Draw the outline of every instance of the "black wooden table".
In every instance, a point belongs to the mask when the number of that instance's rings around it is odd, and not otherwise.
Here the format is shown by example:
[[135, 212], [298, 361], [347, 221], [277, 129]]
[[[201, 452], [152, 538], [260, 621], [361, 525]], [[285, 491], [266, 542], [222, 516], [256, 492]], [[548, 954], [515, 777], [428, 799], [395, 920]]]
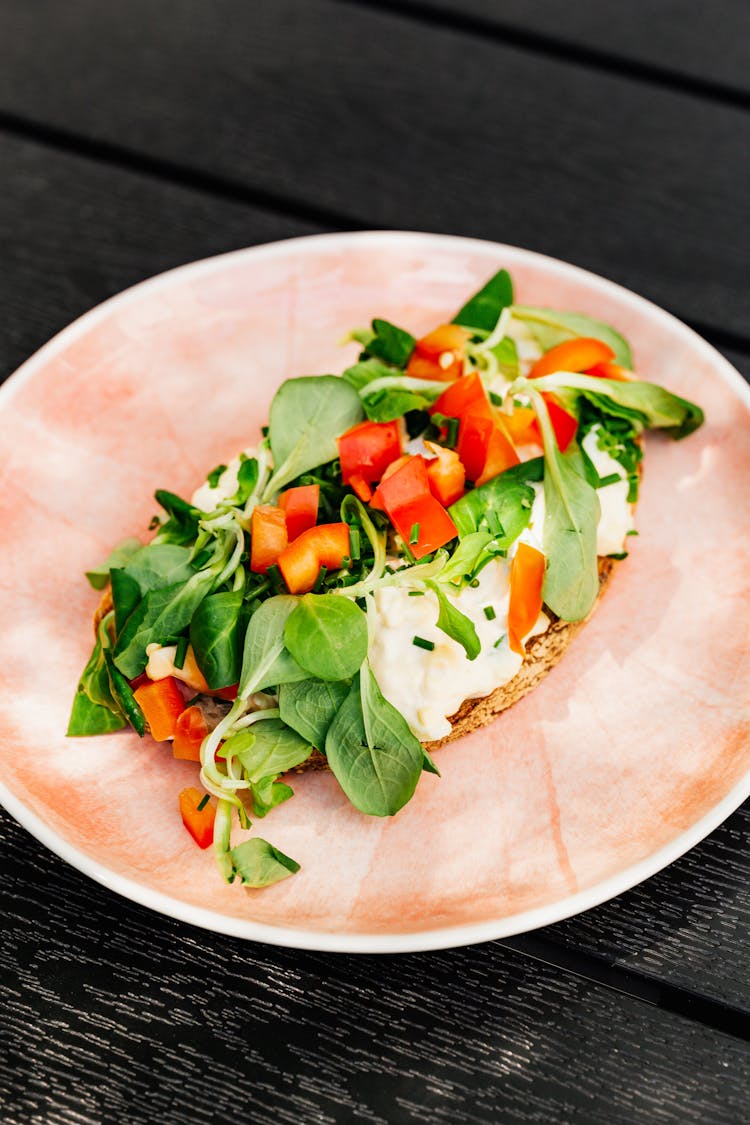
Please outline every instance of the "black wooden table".
[[[444, 231], [511, 242], [576, 262], [637, 290], [694, 326], [749, 375], [750, 6], [744, 1], [436, 0], [344, 2], [333, 0], [121, 0], [0, 0], [0, 296], [0, 377], [5, 375], [72, 318], [125, 286], [180, 263], [241, 246], [323, 230], [383, 227]], [[338, 956], [278, 950], [192, 929], [122, 900], [76, 873], [3, 815], [3, 1052], [0, 1067], [0, 1119], [4, 1122], [251, 1122], [742, 1121], [750, 1117], [750, 807], [745, 807], [673, 867], [605, 906], [532, 935], [457, 951], [389, 958]]]

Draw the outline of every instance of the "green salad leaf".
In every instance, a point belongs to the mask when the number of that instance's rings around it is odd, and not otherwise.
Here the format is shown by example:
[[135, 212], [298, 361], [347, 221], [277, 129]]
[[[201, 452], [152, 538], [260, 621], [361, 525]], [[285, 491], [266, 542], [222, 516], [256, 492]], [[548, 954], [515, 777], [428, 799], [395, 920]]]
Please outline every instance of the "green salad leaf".
[[393, 367], [375, 358], [362, 360], [345, 370], [341, 377], [351, 384], [359, 393], [369, 384], [376, 380], [393, 377], [395, 373]]
[[276, 595], [261, 604], [250, 620], [245, 636], [243, 658], [239, 684], [238, 696], [243, 699], [265, 688], [309, 678], [309, 672], [299, 666], [286, 648], [284, 637], [286, 622], [299, 603], [299, 598], [289, 595]]
[[325, 375], [303, 377], [286, 380], [276, 393], [271, 403], [269, 423], [269, 437], [275, 470], [263, 494], [266, 499], [271, 498], [297, 477], [336, 458], [338, 454], [337, 437], [363, 419], [363, 410], [359, 395], [350, 383], [339, 377]]
[[369, 815], [392, 816], [412, 798], [424, 764], [423, 748], [400, 713], [385, 700], [366, 661], [353, 681], [349, 693], [328, 730], [325, 748], [329, 766], [348, 798], [358, 810]]
[[244, 885], [250, 888], [262, 888], [281, 881], [300, 870], [300, 864], [289, 857], [262, 838], [253, 837], [232, 848], [229, 852], [234, 876]]
[[238, 683], [242, 660], [242, 617], [243, 597], [242, 590], [210, 594], [202, 601], [195, 612], [190, 623], [190, 640], [198, 666], [211, 689], [218, 689]]
[[198, 532], [198, 524], [204, 513], [185, 500], [173, 493], [165, 490], [156, 490], [155, 498], [162, 508], [166, 511], [168, 518], [158, 529], [156, 540], [160, 543], [171, 543], [179, 545], [193, 544]]
[[334, 681], [325, 681], [318, 679], [307, 680], [283, 684], [279, 691], [279, 707], [281, 719], [290, 727], [319, 750], [324, 751], [327, 732], [336, 714], [349, 692], [350, 684], [348, 680]]
[[415, 338], [406, 331], [385, 320], [376, 318], [372, 322], [373, 336], [366, 345], [366, 350], [370, 355], [378, 358], [398, 368], [404, 368], [408, 362], [416, 344]]
[[278, 718], [269, 718], [260, 720], [230, 736], [225, 742], [224, 754], [238, 758], [249, 781], [257, 783], [270, 776], [275, 777], [305, 762], [312, 752], [312, 744]]
[[353, 600], [333, 594], [318, 595], [309, 593], [304, 595], [286, 621], [284, 639], [291, 656], [308, 674], [323, 680], [334, 681], [346, 679], [354, 675], [367, 655], [368, 637], [366, 616]]
[[629, 369], [633, 367], [633, 357], [627, 340], [609, 324], [579, 313], [562, 312], [549, 308], [515, 305], [512, 308], [513, 317], [525, 323], [543, 351], [547, 351], [558, 344], [576, 337], [591, 337], [601, 340], [613, 349], [617, 363]]
[[151, 643], [166, 645], [176, 643], [181, 633], [186, 629], [199, 605], [212, 588], [216, 576], [210, 571], [196, 572], [185, 582], [178, 582], [170, 586], [153, 588], [149, 590], [128, 617], [117, 639], [114, 649], [115, 664], [127, 679], [132, 680], [143, 671], [147, 663], [146, 648]]
[[513, 304], [513, 285], [509, 272], [503, 269], [497, 272], [459, 311], [453, 318], [453, 322], [467, 328], [491, 332], [495, 327], [504, 308]]
[[463, 647], [469, 660], [475, 660], [481, 650], [481, 645], [473, 622], [456, 607], [448, 598], [436, 581], [428, 580], [426, 584], [435, 594], [438, 600], [439, 612], [437, 623], [438, 628]]
[[86, 577], [93, 588], [101, 591], [108, 583], [110, 570], [114, 567], [121, 567], [127, 564], [131, 557], [144, 546], [137, 538], [124, 538], [116, 545], [102, 564], [86, 572]]
[[449, 511], [461, 538], [486, 528], [494, 537], [499, 548], [508, 548], [528, 526], [535, 494], [531, 484], [544, 478], [544, 459], [539, 457], [512, 467], [486, 483], [468, 492], [459, 500], [449, 507]]

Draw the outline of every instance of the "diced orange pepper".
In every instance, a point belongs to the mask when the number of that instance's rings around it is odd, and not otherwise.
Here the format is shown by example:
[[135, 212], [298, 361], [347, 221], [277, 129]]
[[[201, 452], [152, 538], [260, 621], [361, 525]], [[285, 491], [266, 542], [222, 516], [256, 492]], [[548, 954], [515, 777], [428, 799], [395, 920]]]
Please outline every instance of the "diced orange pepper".
[[185, 709], [185, 701], [174, 677], [168, 676], [162, 679], [144, 684], [135, 690], [134, 697], [143, 712], [153, 738], [157, 741], [164, 741], [174, 736], [178, 718]]
[[181, 791], [179, 795], [179, 805], [181, 817], [184, 825], [200, 848], [205, 849], [212, 845], [216, 809], [209, 800], [199, 812], [198, 808], [205, 796], [197, 788], [191, 787]]
[[521, 656], [525, 652], [523, 639], [535, 625], [542, 608], [542, 589], [545, 571], [545, 557], [543, 553], [524, 543], [520, 543], [511, 564], [510, 573], [510, 595], [508, 617], [508, 635], [510, 648]]
[[498, 420], [493, 420], [467, 413], [461, 420], [457, 448], [457, 452], [466, 470], [466, 476], [477, 485], [484, 483], [506, 469], [518, 464], [520, 460], [512, 442]]
[[560, 371], [577, 372], [587, 371], [596, 364], [612, 361], [616, 357], [613, 349], [601, 340], [591, 337], [579, 337], [554, 346], [535, 362], [529, 373], [529, 378], [537, 378]]
[[174, 758], [200, 762], [200, 751], [201, 745], [208, 733], [208, 729], [200, 707], [193, 705], [186, 708], [179, 716], [176, 724], [172, 749]]
[[469, 413], [491, 419], [494, 417], [494, 411], [480, 376], [476, 371], [458, 379], [444, 391], [430, 408], [430, 414], [440, 413], [448, 417], [460, 418]]
[[515, 446], [527, 444], [541, 444], [541, 437], [535, 412], [531, 407], [515, 407], [511, 415], [502, 414], [502, 421]]
[[292, 541], [300, 534], [316, 524], [318, 513], [320, 489], [318, 483], [291, 488], [281, 493], [278, 499], [278, 505], [285, 513], [288, 542]]
[[456, 324], [445, 324], [418, 340], [406, 369], [407, 376], [438, 381], [450, 382], [460, 377], [463, 372], [463, 361], [466, 342], [472, 333]]
[[309, 592], [315, 584], [322, 565], [329, 570], [340, 569], [350, 550], [349, 526], [345, 523], [320, 524], [304, 532], [285, 549], [278, 558], [278, 565], [289, 591], [294, 595]]
[[434, 453], [436, 459], [427, 462], [427, 473], [430, 489], [437, 500], [446, 508], [460, 498], [464, 494], [465, 478], [465, 469], [456, 452], [432, 442], [426, 440], [425, 445], [430, 452]]
[[286, 547], [288, 542], [286, 516], [283, 508], [267, 505], [260, 505], [253, 510], [251, 520], [251, 543], [250, 570], [254, 573], [265, 574], [270, 566], [276, 563], [279, 556]]
[[637, 377], [635, 373], [618, 364], [611, 362], [602, 362], [586, 370], [586, 374], [596, 377], [600, 377], [625, 382], [637, 381]]
[[367, 503], [372, 499], [373, 493], [373, 489], [370, 484], [358, 473], [353, 473], [348, 482], [355, 494], [363, 503]]
[[383, 423], [367, 421], [357, 424], [337, 439], [343, 483], [348, 484], [354, 474], [370, 483], [380, 480], [388, 465], [402, 454], [401, 436], [398, 420], [389, 422]]

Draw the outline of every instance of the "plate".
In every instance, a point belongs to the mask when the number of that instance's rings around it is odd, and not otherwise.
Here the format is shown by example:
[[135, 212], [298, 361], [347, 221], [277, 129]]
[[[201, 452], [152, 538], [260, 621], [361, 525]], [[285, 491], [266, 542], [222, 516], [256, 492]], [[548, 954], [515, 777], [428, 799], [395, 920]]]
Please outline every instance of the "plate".
[[[710, 832], [750, 794], [750, 600], [746, 593], [750, 564], [750, 393], [739, 375], [711, 347], [675, 319], [634, 294], [572, 266], [518, 248], [448, 236], [380, 232], [316, 236], [245, 250], [181, 268], [134, 287], [81, 318], [31, 358], [0, 392], [0, 464], [4, 465], [0, 661], [4, 676], [0, 722], [1, 796], [8, 810], [48, 848], [105, 886], [153, 909], [213, 930], [278, 944], [324, 950], [394, 952], [446, 947], [506, 936], [561, 919], [616, 895], [670, 863]], [[222, 884], [210, 852], [199, 851], [181, 826], [176, 794], [195, 780], [195, 765], [173, 760], [168, 749], [128, 732], [88, 740], [64, 738], [71, 698], [92, 642], [90, 619], [98, 598], [82, 577], [123, 536], [146, 532], [157, 486], [189, 494], [209, 469], [255, 439], [277, 384], [287, 376], [342, 370], [351, 354], [338, 343], [350, 328], [382, 315], [421, 333], [447, 318], [486, 277], [504, 265], [513, 273], [519, 302], [583, 311], [613, 323], [632, 341], [640, 374], [704, 405], [707, 424], [682, 444], [649, 434], [636, 540], [593, 619], [540, 687], [495, 723], [437, 752], [442, 779], [424, 774], [414, 800], [390, 821], [364, 817], [351, 808], [329, 773], [304, 775], [295, 781], [296, 796], [264, 822], [263, 834], [303, 865], [300, 874], [260, 893]]]

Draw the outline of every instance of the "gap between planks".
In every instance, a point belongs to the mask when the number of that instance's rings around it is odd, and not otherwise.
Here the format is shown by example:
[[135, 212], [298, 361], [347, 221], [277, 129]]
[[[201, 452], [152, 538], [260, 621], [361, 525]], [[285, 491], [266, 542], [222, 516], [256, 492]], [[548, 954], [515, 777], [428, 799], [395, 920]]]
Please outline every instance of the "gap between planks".
[[333, 2], [389, 14], [416, 23], [439, 27], [467, 35], [495, 41], [532, 54], [540, 55], [659, 87], [741, 109], [750, 109], [750, 92], [710, 79], [703, 79], [651, 63], [623, 57], [591, 46], [563, 42], [544, 32], [519, 28], [495, 18], [489, 18], [459, 10], [460, 0], [455, 0], [457, 7], [452, 11], [423, 2], [417, 7], [403, 5], [399, 0], [328, 0]]

